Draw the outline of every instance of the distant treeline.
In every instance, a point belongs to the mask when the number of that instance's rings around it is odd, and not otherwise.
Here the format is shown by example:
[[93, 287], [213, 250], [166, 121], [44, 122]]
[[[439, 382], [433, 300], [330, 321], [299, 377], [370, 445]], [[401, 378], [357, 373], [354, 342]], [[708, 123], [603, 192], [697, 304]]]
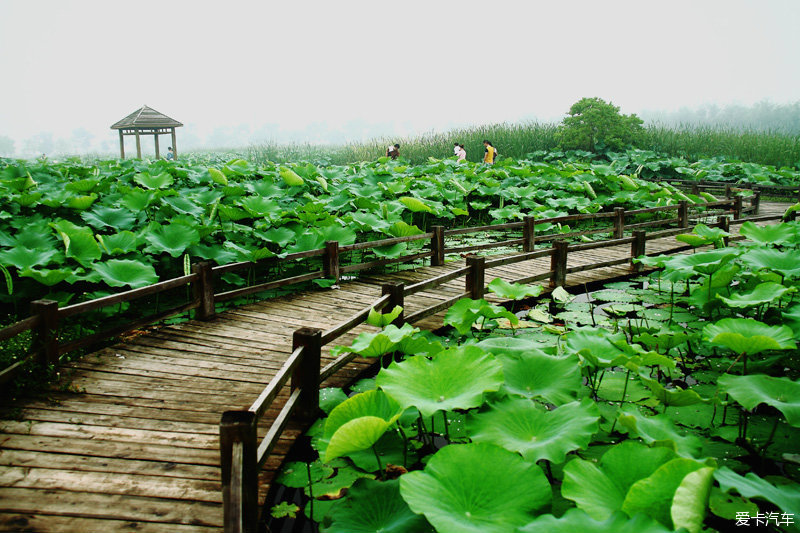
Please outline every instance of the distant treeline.
[[743, 130], [751, 132], [764, 132], [779, 133], [791, 135], [800, 135], [800, 102], [781, 104], [775, 104], [768, 102], [760, 102], [750, 107], [739, 105], [729, 105], [722, 107], [715, 104], [708, 104], [695, 109], [682, 108], [674, 112], [646, 111], [639, 115], [647, 124], [675, 129], [689, 129], [703, 127]]

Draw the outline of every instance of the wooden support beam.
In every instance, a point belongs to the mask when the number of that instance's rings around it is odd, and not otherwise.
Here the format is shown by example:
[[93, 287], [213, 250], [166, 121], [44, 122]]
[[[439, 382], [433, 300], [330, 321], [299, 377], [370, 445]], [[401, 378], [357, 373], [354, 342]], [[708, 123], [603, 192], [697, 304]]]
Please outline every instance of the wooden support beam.
[[617, 239], [622, 238], [624, 234], [625, 218], [625, 208], [618, 207], [614, 209], [614, 217], [613, 238]]
[[207, 321], [215, 318], [214, 277], [211, 262], [201, 262], [193, 265], [191, 271], [199, 276], [197, 283], [193, 284], [194, 298], [200, 302], [196, 314], [195, 318], [203, 321]]
[[340, 278], [339, 241], [325, 241], [324, 268], [325, 277], [334, 279], [337, 284]]
[[223, 520], [225, 533], [257, 533], [259, 507], [258, 502], [257, 434], [255, 413], [245, 410], [224, 412], [219, 426], [220, 436], [220, 452], [223, 501]]
[[440, 266], [444, 264], [445, 251], [444, 232], [444, 226], [432, 226], [431, 250], [432, 250], [431, 263], [432, 266]]
[[754, 209], [753, 216], [758, 215], [760, 209], [761, 189], [755, 185], [753, 189], [754, 193], [751, 199], [751, 204]]
[[[717, 226], [721, 229], [726, 232], [730, 232], [730, 219], [726, 216], [717, 216]], [[730, 237], [723, 237], [723, 242], [725, 246], [729, 246]]]
[[683, 228], [688, 228], [689, 224], [688, 209], [688, 202], [684, 200], [679, 202], [678, 211], [678, 227]]
[[46, 299], [42, 299], [31, 302], [30, 307], [31, 315], [40, 315], [41, 319], [38, 326], [33, 331], [33, 339], [32, 346], [33, 350], [38, 352], [37, 362], [45, 369], [50, 365], [57, 365], [59, 361], [58, 318], [58, 302]]
[[171, 136], [173, 152], [174, 156], [174, 160], [178, 160], [178, 153], [176, 141], [176, 136], [175, 127], [171, 127]]
[[565, 285], [567, 264], [568, 244], [565, 240], [557, 240], [553, 242], [551, 258], [551, 275], [549, 285], [551, 288], [560, 287]]
[[735, 221], [741, 218], [742, 210], [742, 196], [737, 194], [733, 200], [733, 215]]
[[535, 243], [535, 232], [534, 217], [528, 216], [523, 218], [523, 252], [530, 252], [534, 251]]
[[314, 420], [320, 415], [319, 402], [320, 367], [322, 338], [322, 329], [304, 327], [295, 331], [293, 335], [293, 350], [303, 346], [303, 354], [292, 374], [291, 386], [292, 390], [300, 388], [301, 394], [297, 404], [296, 412], [299, 419], [310, 422]]
[[122, 131], [123, 130], [119, 130], [120, 144], [120, 157], [121, 159], [125, 159], [124, 143], [124, 137]]
[[137, 158], [141, 160], [141, 143], [140, 136], [138, 128], [135, 133], [136, 146], [137, 152]]
[[[382, 284], [382, 295], [390, 295], [389, 301], [385, 309], [392, 311], [397, 306], [404, 308], [404, 294], [405, 288], [404, 283], [398, 282], [388, 283]], [[392, 324], [398, 327], [402, 327], [405, 322], [404, 314], [405, 310], [403, 310], [397, 318], [392, 321]]]
[[466, 264], [470, 269], [466, 276], [465, 291], [470, 293], [470, 298], [477, 300], [483, 298], [485, 286], [485, 257], [472, 255], [466, 256]]
[[157, 133], [154, 133], [153, 136], [154, 136], [155, 154], [156, 159], [160, 159], [159, 144], [159, 137]]

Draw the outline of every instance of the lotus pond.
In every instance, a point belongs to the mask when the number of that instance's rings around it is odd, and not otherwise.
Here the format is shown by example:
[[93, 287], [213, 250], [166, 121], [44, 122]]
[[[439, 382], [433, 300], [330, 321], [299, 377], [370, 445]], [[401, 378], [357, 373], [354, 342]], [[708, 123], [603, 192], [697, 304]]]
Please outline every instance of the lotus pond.
[[[273, 516], [311, 515], [325, 533], [388, 532], [605, 532], [730, 531], [747, 516], [750, 527], [759, 519], [765, 531], [795, 531], [800, 505], [800, 334], [800, 224], [787, 222], [761, 228], [746, 222], [741, 231], [749, 239], [733, 249], [702, 228], [680, 240], [711, 239], [718, 247], [684, 256], [643, 258], [643, 262], [663, 268], [646, 277], [608, 284], [582, 301], [560, 289], [524, 310], [496, 306], [484, 300], [461, 300], [447, 312], [444, 322], [450, 328], [440, 335], [405, 326], [387, 325], [335, 350], [373, 358], [380, 363], [376, 377], [357, 381], [349, 390], [323, 389], [319, 395], [324, 414], [307, 432], [318, 459], [286, 464], [276, 482], [305, 491], [303, 502], [283, 502], [271, 508]], [[505, 298], [517, 300], [540, 294], [542, 287], [514, 285], [495, 280], [488, 289]], [[372, 323], [380, 327], [394, 318], [373, 314]]]

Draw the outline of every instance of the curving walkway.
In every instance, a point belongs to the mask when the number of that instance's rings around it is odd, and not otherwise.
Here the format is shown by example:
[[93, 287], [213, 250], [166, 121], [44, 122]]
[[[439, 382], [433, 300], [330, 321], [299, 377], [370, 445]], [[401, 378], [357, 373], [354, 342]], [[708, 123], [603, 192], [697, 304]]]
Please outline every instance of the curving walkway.
[[[70, 391], [54, 390], [44, 397], [22, 400], [4, 407], [0, 425], [0, 531], [205, 533], [221, 531], [222, 519], [218, 425], [222, 411], [248, 408], [291, 352], [293, 331], [301, 327], [332, 328], [380, 297], [382, 284], [393, 280], [411, 284], [463, 266], [463, 260], [435, 266], [342, 282], [340, 288], [303, 292], [226, 311], [210, 322], [194, 321], [158, 328], [87, 356], [63, 369], [71, 375]], [[486, 281], [499, 277], [509, 281], [549, 272], [549, 257], [487, 270]], [[463, 279], [406, 300], [406, 314], [445, 300], [464, 291]], [[262, 472], [262, 500], [276, 469], [302, 428], [290, 424]], [[569, 267], [630, 256], [630, 245], [622, 245], [569, 254]], [[628, 274], [626, 265], [567, 275], [568, 287]], [[343, 386], [370, 364], [358, 358], [325, 382], [324, 386]], [[676, 246], [672, 237], [647, 242], [648, 255]], [[414, 324], [431, 330], [441, 325], [442, 313]], [[338, 344], [349, 344], [358, 333], [373, 329], [362, 325], [339, 340]], [[783, 209], [779, 204], [762, 204], [762, 215]], [[325, 347], [322, 366], [333, 360]]]

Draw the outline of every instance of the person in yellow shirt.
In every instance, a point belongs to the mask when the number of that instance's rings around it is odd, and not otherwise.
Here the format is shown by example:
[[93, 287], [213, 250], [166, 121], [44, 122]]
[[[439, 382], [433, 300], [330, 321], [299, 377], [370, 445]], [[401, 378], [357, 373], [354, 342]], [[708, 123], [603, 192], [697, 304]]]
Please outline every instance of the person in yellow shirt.
[[485, 147], [485, 150], [483, 162], [489, 164], [493, 164], [495, 160], [496, 155], [496, 151], [491, 142], [487, 140], [484, 140], [483, 143]]

